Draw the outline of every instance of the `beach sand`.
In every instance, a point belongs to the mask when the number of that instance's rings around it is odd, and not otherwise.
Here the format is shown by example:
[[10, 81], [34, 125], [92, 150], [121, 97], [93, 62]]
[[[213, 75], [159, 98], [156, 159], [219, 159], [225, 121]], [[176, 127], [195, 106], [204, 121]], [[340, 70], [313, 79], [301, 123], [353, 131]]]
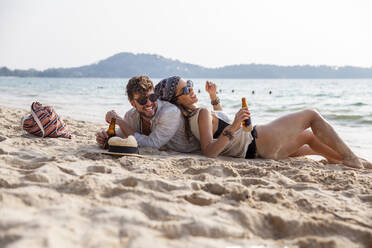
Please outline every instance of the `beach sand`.
[[372, 171], [347, 168], [337, 165], [325, 165], [307, 158], [300, 158], [277, 161], [271, 160], [247, 160], [222, 157], [210, 159], [200, 155], [160, 151], [148, 148], [140, 148], [141, 157], [115, 157], [101, 154], [101, 149], [95, 144], [95, 131], [108, 127], [100, 124], [64, 118], [73, 136], [71, 140], [60, 138], [38, 138], [25, 133], [20, 126], [21, 117], [27, 115], [27, 111], [0, 106], [0, 247], [205, 247], [256, 247], [372, 247]]

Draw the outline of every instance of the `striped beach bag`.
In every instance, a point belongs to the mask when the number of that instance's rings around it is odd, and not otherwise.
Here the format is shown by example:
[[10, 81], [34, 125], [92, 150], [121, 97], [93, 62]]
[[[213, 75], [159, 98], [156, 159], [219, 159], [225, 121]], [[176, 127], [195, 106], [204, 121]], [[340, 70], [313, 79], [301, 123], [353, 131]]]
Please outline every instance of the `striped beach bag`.
[[31, 134], [42, 137], [60, 137], [67, 138], [71, 139], [71, 134], [68, 132], [66, 124], [60, 118], [56, 113], [54, 109], [50, 106], [43, 106], [38, 102], [33, 102], [31, 106], [31, 115], [22, 118], [22, 126], [25, 131]]

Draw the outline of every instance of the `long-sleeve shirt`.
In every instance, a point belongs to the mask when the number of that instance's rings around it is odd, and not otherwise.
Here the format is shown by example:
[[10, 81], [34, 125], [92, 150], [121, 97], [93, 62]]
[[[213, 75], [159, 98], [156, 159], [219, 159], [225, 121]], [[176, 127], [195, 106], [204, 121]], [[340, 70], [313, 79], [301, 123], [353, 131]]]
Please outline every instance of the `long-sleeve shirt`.
[[[180, 152], [189, 152], [200, 151], [200, 144], [194, 136], [187, 138], [185, 131], [184, 119], [180, 110], [174, 105], [165, 101], [157, 100], [158, 107], [154, 117], [150, 120], [151, 124], [151, 132], [149, 136], [141, 134], [141, 121], [139, 112], [134, 108], [131, 109], [125, 114], [124, 119], [135, 131], [134, 137], [135, 137], [140, 147], [153, 147], [158, 149], [164, 145], [169, 149]], [[117, 135], [121, 136], [123, 135], [120, 130]]]

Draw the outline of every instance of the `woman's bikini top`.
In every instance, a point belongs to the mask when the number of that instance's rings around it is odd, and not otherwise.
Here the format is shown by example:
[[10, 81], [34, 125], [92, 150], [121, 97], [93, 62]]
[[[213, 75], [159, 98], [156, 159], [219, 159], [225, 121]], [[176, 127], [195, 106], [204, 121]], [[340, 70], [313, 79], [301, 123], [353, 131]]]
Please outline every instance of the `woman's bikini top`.
[[[246, 152], [249, 144], [251, 143], [253, 138], [250, 132], [244, 132], [241, 128], [235, 132], [233, 140], [228, 143], [220, 154], [226, 156], [239, 157], [243, 158], [246, 156]], [[214, 133], [213, 138], [215, 139], [221, 134], [225, 127], [231, 123], [227, 115], [220, 111], [213, 111], [212, 115], [213, 114], [219, 119], [218, 128], [216, 132]], [[189, 118], [189, 122], [191, 131], [196, 138], [200, 141], [199, 125], [198, 120], [200, 110], [199, 108], [194, 115]]]
[[[245, 158], [248, 159], [258, 158], [257, 150], [257, 148], [255, 140], [257, 137], [257, 133], [256, 128], [255, 126], [251, 132], [253, 138], [252, 142], [249, 145], [246, 154]], [[218, 119], [218, 128], [214, 134], [213, 137], [213, 139], [218, 139], [222, 132], [229, 124], [221, 119]]]
[[218, 128], [214, 134], [213, 135], [213, 139], [217, 139], [225, 128], [226, 128], [229, 124], [223, 120], [218, 118]]

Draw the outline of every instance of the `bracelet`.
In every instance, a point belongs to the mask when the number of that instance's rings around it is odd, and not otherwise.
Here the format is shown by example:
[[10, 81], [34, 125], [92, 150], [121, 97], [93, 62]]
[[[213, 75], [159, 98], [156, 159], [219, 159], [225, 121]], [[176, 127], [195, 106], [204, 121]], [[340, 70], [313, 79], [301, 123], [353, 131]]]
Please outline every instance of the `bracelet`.
[[234, 138], [232, 132], [229, 130], [224, 130], [222, 134], [222, 135], [227, 137], [230, 141]]
[[211, 101], [211, 104], [214, 106], [219, 104], [220, 103], [220, 99], [217, 97], [216, 99]]

